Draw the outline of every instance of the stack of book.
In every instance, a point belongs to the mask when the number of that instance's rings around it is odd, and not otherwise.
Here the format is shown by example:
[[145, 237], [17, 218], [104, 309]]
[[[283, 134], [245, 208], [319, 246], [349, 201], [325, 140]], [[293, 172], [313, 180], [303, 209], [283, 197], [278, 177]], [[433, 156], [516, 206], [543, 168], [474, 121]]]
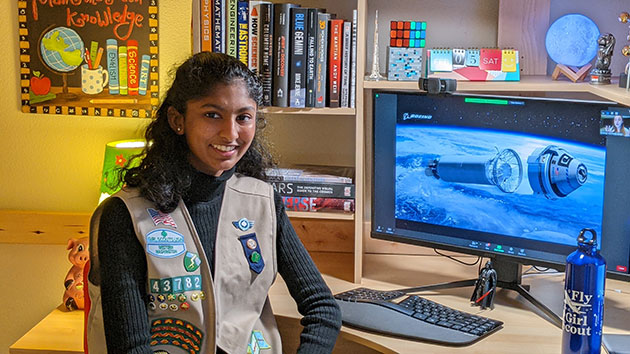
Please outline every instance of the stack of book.
[[275, 191], [282, 196], [286, 210], [310, 212], [338, 212], [353, 213], [355, 209], [355, 186], [353, 182], [354, 171], [352, 167], [308, 165], [296, 165], [289, 168], [275, 168], [267, 170], [268, 181], [273, 185]]
[[263, 105], [282, 107], [345, 107], [354, 108], [356, 93], [356, 48], [357, 10], [353, 11], [353, 20], [337, 19], [335, 15], [328, 13], [323, 9], [302, 7], [296, 4], [251, 0], [193, 0], [192, 36], [193, 52], [209, 51], [226, 53], [239, 59], [261, 77], [263, 85]]

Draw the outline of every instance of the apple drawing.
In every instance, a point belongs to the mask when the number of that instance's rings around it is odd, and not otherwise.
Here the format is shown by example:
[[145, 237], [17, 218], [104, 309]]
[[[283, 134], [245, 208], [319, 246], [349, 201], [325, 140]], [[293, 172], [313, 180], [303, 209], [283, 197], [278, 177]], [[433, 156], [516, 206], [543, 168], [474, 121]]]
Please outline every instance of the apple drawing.
[[51, 83], [50, 79], [42, 74], [38, 71], [34, 71], [33, 74], [34, 75], [30, 80], [31, 90], [33, 94], [38, 95], [45, 95], [49, 93], [51, 87]]

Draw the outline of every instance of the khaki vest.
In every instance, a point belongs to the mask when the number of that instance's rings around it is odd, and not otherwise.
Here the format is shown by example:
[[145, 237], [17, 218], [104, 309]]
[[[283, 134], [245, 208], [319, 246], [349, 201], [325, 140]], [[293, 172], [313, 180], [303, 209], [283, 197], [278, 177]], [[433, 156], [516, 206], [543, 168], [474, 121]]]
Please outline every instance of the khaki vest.
[[[154, 351], [165, 351], [170, 354], [215, 353], [217, 345], [228, 353], [276, 354], [282, 352], [280, 338], [267, 294], [277, 274], [276, 253], [276, 217], [272, 186], [253, 178], [235, 175], [227, 181], [218, 223], [215, 248], [214, 279], [210, 273], [210, 268], [195, 228], [183, 202], [172, 212], [167, 214], [158, 212], [152, 203], [141, 197], [136, 189], [125, 189], [113, 195], [124, 201], [131, 215], [137, 237], [146, 252], [149, 303], [148, 312], [151, 329], [151, 346]], [[101, 207], [92, 215], [90, 235], [90, 275], [88, 279], [88, 288], [91, 305], [86, 322], [87, 343], [92, 353], [100, 353], [99, 348], [106, 348], [102, 319], [97, 238]]]

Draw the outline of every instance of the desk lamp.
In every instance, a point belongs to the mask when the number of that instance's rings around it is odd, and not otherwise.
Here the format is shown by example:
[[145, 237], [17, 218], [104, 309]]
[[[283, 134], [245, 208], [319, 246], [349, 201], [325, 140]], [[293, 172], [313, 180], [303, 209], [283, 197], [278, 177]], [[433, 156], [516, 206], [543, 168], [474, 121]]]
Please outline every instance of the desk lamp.
[[[114, 141], [106, 144], [106, 147], [103, 166], [100, 190], [101, 194], [99, 200], [99, 204], [105, 199], [120, 189], [118, 182], [118, 170], [126, 165], [130, 158], [141, 153], [146, 144], [146, 141], [142, 139], [138, 139], [134, 140], [126, 140]], [[137, 166], [141, 160], [137, 159], [133, 161], [132, 166]]]

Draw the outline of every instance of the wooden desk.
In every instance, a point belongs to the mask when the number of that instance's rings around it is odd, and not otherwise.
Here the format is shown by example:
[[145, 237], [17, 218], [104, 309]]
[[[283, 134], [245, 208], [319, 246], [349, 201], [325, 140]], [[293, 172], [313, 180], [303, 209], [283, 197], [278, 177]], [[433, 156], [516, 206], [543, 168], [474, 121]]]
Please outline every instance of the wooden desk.
[[[560, 353], [561, 331], [541, 316], [535, 308], [514, 292], [500, 289], [495, 298], [495, 309], [482, 311], [478, 308], [469, 306], [469, 298], [473, 288], [461, 288], [423, 293], [422, 296], [457, 309], [503, 321], [505, 328], [470, 346], [460, 348], [448, 347], [388, 337], [344, 327], [341, 333], [342, 339], [359, 343], [382, 353], [451, 353], [455, 352], [498, 353]], [[431, 256], [366, 255], [364, 261], [364, 276], [362, 286], [378, 289], [391, 289], [471, 278], [476, 276], [477, 267], [461, 265], [443, 257]], [[64, 312], [61, 306], [52, 312], [9, 348], [10, 354], [37, 354], [53, 352], [67, 354], [82, 353], [83, 311]], [[630, 333], [630, 324], [626, 323], [630, 315], [630, 283], [608, 279], [606, 284], [605, 321], [604, 333]], [[563, 274], [524, 275], [523, 283], [532, 285], [532, 294], [557, 313], [561, 312]], [[294, 320], [298, 326], [300, 315], [280, 276], [269, 293], [275, 315]], [[323, 275], [334, 294], [360, 286], [329, 275]]]

